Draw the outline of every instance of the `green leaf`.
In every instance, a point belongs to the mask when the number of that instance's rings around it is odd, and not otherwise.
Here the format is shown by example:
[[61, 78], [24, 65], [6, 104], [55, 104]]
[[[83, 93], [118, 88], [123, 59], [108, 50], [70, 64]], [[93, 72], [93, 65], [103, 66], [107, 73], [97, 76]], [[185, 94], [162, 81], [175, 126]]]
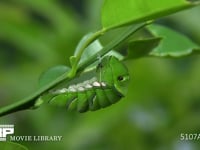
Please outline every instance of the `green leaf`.
[[87, 67], [87, 66], [91, 64], [91, 62], [95, 62], [97, 57], [99, 56], [103, 56], [109, 52], [113, 49], [115, 48], [126, 41], [128, 38], [139, 30], [143, 28], [151, 22], [147, 22], [143, 23], [130, 26], [126, 31], [121, 34], [120, 35], [120, 36], [115, 37], [112, 41], [103, 47], [99, 52], [92, 56], [90, 56], [92, 57], [83, 63], [80, 63], [79, 66], [79, 70], [85, 70], [83, 69]]
[[62, 65], [58, 66], [56, 66], [49, 69], [40, 76], [39, 81], [39, 87], [41, 87], [45, 86], [55, 80], [63, 74], [69, 71], [70, 69], [69, 67]]
[[92, 37], [93, 35], [93, 33], [89, 33], [85, 35], [81, 38], [81, 39], [76, 47], [74, 54], [74, 56], [76, 56], [80, 53], [79, 52], [88, 39]]
[[155, 56], [165, 56], [178, 57], [191, 54], [198, 53], [200, 52], [200, 47], [192, 41], [187, 37], [173, 30], [163, 26], [153, 24], [155, 25], [150, 25], [146, 28], [151, 32], [153, 36], [157, 37], [161, 37], [163, 39], [160, 43], [159, 46], [154, 49], [153, 50], [150, 54], [150, 55]]
[[0, 142], [0, 146], [1, 150], [28, 150], [26, 147], [20, 144], [11, 142]]
[[[99, 51], [101, 50], [102, 46], [99, 41], [100, 40], [96, 40], [94, 41], [86, 48], [82, 54], [81, 58], [79, 62], [79, 64], [82, 63], [88, 59]], [[82, 38], [77, 47], [74, 54], [76, 56], [78, 53], [81, 46], [82, 48], [83, 43], [84, 45], [86, 40], [87, 42], [87, 38], [88, 40], [93, 34], [91, 33], [86, 34], [83, 38]]]
[[78, 44], [77, 46], [73, 57], [70, 57], [71, 66], [72, 68], [68, 75], [69, 78], [71, 78], [75, 76], [77, 72], [78, 66], [80, 63], [81, 58], [83, 53], [87, 47], [91, 45], [98, 37], [104, 34], [104, 30], [99, 30], [101, 31], [98, 31], [94, 33], [90, 33], [84, 36]]
[[127, 59], [133, 59], [146, 56], [156, 47], [158, 46], [162, 38], [158, 37], [154, 37], [156, 38], [152, 38], [146, 39], [136, 40], [129, 42], [128, 50], [128, 54], [126, 58]]
[[[85, 62], [100, 51], [101, 51], [103, 47], [99, 40], [96, 40], [92, 42], [84, 51], [79, 62], [79, 64], [83, 63]], [[112, 55], [116, 57], [121, 60], [122, 58], [123, 60], [123, 56], [119, 53], [113, 50], [109, 51], [106, 55]], [[89, 36], [90, 38], [91, 34], [90, 32], [89, 34], [85, 35], [80, 42], [79, 45], [81, 45], [83, 41], [84, 42]], [[91, 68], [97, 65], [95, 64], [97, 63], [94, 63], [90, 65], [89, 68]], [[75, 52], [75, 56], [77, 53], [78, 47]], [[98, 56], [96, 59], [98, 60]]]
[[165, 1], [155, 0], [125, 0], [127, 1], [121, 0], [105, 0], [104, 4], [102, 8], [102, 24], [105, 29], [115, 28], [121, 26], [125, 26], [123, 25], [129, 24], [147, 21], [156, 19], [173, 13], [196, 5], [198, 3], [194, 3], [184, 0], [169, 0]]

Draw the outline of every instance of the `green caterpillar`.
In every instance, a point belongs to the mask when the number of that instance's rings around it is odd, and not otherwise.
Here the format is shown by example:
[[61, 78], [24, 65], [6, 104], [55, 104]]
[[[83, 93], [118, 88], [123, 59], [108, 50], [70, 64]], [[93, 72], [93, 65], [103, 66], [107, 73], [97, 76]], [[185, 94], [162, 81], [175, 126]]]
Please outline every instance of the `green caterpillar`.
[[63, 87], [49, 91], [53, 96], [49, 101], [49, 103], [54, 105], [65, 106], [69, 110], [76, 110], [80, 112], [85, 112], [89, 110], [92, 111], [102, 108], [106, 107], [118, 101], [126, 95], [129, 80], [129, 76], [128, 71], [125, 65], [119, 61], [116, 57], [112, 56], [105, 56], [101, 61], [96, 68], [91, 71], [82, 74], [81, 76], [74, 79], [67, 84], [63, 85]]

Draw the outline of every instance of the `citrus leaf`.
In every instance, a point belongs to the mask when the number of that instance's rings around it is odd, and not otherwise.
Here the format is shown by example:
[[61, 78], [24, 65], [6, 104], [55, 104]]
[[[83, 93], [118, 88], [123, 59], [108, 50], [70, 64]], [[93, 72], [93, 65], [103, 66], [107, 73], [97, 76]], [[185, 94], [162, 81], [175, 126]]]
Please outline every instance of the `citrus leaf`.
[[156, 47], [157, 47], [162, 39], [163, 38], [157, 37], [153, 37], [155, 38], [150, 38], [146, 39], [136, 40], [129, 42], [128, 50], [128, 54], [126, 58], [127, 59], [133, 59], [146, 56]]
[[[85, 62], [100, 51], [101, 51], [103, 47], [99, 40], [96, 40], [92, 42], [84, 51], [79, 62], [79, 64], [83, 63]], [[109, 51], [106, 55], [112, 55], [116, 57], [121, 60], [123, 59], [123, 56], [119, 53], [113, 50]], [[83, 42], [89, 37], [90, 37], [91, 33], [90, 33], [86, 35], [85, 35], [80, 42], [79, 45]], [[91, 64], [88, 68], [90, 68], [90, 69], [94, 67], [95, 65], [96, 67], [96, 63]], [[75, 56], [77, 53], [78, 47], [75, 52]], [[96, 59], [98, 60], [98, 56]]]
[[102, 9], [102, 22], [103, 28], [108, 29], [126, 25], [129, 24], [143, 22], [150, 20], [152, 20], [168, 15], [181, 10], [194, 6], [198, 3], [196, 2], [191, 2], [184, 0], [170, 0], [166, 1], [154, 0], [126, 0], [127, 1], [121, 0], [105, 0]]
[[69, 71], [70, 69], [69, 67], [62, 65], [58, 65], [60, 66], [56, 66], [49, 69], [45, 72], [43, 73], [42, 74], [39, 79], [39, 87], [41, 87], [45, 86], [51, 82], [55, 80], [63, 74]]
[[157, 25], [153, 24], [155, 25], [150, 25], [146, 28], [151, 32], [153, 36], [157, 37], [161, 37], [163, 39], [157, 47], [151, 51], [149, 55], [156, 56], [164, 56], [177, 57], [194, 54], [199, 53], [200, 53], [200, 48], [197, 44], [192, 41], [187, 37], [184, 35], [166, 27], [159, 25]]
[[81, 48], [82, 46], [83, 48], [83, 46], [87, 40], [93, 36], [93, 33], [89, 33], [85, 35], [84, 35], [79, 42], [76, 47], [74, 54], [74, 56], [77, 56]]
[[[79, 62], [79, 64], [82, 63], [88, 59], [99, 51], [101, 50], [102, 46], [99, 41], [100, 40], [96, 40], [92, 42], [84, 51]], [[82, 38], [77, 47], [74, 55], [76, 56], [79, 50], [79, 46], [80, 48], [82, 44], [84, 44], [85, 41], [92, 36], [92, 33], [89, 33], [87, 34]]]

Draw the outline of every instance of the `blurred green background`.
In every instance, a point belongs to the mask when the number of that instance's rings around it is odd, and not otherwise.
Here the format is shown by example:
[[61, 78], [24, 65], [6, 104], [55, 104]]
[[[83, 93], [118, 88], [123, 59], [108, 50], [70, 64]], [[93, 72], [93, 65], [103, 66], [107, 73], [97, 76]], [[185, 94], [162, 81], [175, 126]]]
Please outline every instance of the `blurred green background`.
[[[136, 60], [126, 62], [131, 74], [131, 79], [128, 95], [123, 100], [112, 106], [98, 111], [81, 114], [75, 112], [71, 112], [50, 106], [44, 106], [36, 110], [24, 111], [0, 118], [0, 123], [15, 124], [15, 135], [19, 136], [24, 135], [58, 135], [63, 137], [61, 142], [19, 142], [33, 150], [47, 149], [84, 150], [128, 150], [132, 149], [141, 150], [196, 150], [200, 148], [200, 141], [180, 141], [180, 133], [200, 133], [200, 61], [199, 56], [192, 56], [178, 59], [154, 58], [143, 58]], [[82, 36], [88, 32], [96, 30], [101, 27], [100, 18], [100, 10], [102, 1], [86, 0], [20, 0], [0, 0], [0, 107], [9, 104], [27, 96], [36, 90], [39, 76], [42, 72], [53, 66], [61, 64], [69, 65], [68, 57], [72, 55], [76, 45]], [[176, 30], [188, 36], [193, 40], [200, 45], [200, 30], [199, 26], [200, 22], [199, 16], [200, 12], [200, 7], [196, 7], [161, 19], [159, 22]]]

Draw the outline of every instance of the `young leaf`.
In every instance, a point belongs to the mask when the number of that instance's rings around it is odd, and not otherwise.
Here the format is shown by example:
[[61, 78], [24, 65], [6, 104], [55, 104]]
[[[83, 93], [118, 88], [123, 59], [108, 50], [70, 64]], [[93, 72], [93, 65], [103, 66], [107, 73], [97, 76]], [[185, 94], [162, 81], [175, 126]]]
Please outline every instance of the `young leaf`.
[[63, 74], [69, 71], [70, 69], [69, 67], [62, 65], [58, 66], [56, 66], [49, 69], [40, 76], [39, 81], [39, 87], [42, 87], [50, 83], [56, 79]]
[[153, 36], [157, 37], [161, 37], [163, 39], [157, 47], [151, 51], [149, 55], [156, 56], [165, 56], [178, 57], [192, 54], [196, 53], [200, 53], [200, 47], [192, 41], [187, 37], [173, 30], [163, 26], [153, 24], [155, 25], [151, 25], [147, 26], [147, 29], [151, 32]]
[[195, 6], [196, 3], [187, 1], [188, 0], [169, 0], [165, 1], [155, 0], [125, 0], [127, 1], [121, 0], [105, 0], [104, 4], [102, 8], [102, 22], [103, 28], [108, 29], [114, 28], [128, 24], [143, 22], [150, 20], [156, 19], [160, 17], [168, 15], [173, 13], [190, 7]]
[[[98, 52], [102, 50], [103, 47], [99, 40], [96, 40], [92, 42], [84, 51], [79, 62], [79, 64], [83, 63], [87, 61], [89, 59], [94, 55], [98, 53]], [[113, 55], [119, 59], [121, 59], [119, 60], [123, 59], [123, 56], [119, 53], [113, 50], [110, 51], [106, 54], [109, 55]], [[90, 67], [96, 66], [96, 65], [94, 62], [91, 66], [90, 64]], [[89, 34], [85, 36], [85, 38], [90, 35], [91, 34]], [[77, 53], [75, 50], [75, 54]]]
[[85, 35], [84, 35], [81, 39], [76, 47], [74, 54], [74, 56], [77, 56], [80, 50], [88, 39], [92, 37], [93, 33], [89, 33]]
[[[79, 62], [79, 64], [84, 62], [85, 61], [90, 57], [97, 53], [97, 52], [101, 50], [102, 46], [99, 41], [100, 40], [96, 40], [92, 42], [84, 51]], [[79, 43], [76, 50], [74, 55], [77, 55], [80, 45], [86, 41], [92, 34], [90, 33], [86, 35], [85, 35]]]

